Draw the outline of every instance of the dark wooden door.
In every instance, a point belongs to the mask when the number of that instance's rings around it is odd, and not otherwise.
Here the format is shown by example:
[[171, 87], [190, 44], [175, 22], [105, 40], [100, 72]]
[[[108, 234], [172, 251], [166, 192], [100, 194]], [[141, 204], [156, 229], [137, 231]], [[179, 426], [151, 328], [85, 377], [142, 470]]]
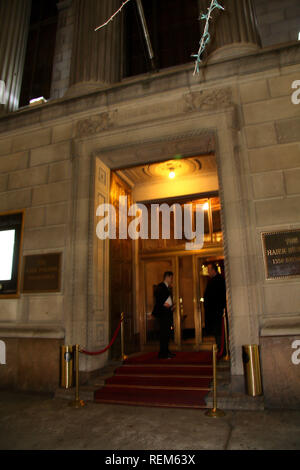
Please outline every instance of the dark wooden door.
[[[124, 324], [125, 330], [125, 354], [129, 354], [137, 351], [139, 346], [134, 330], [134, 312], [133, 291], [134, 287], [133, 282], [133, 242], [129, 237], [126, 239], [119, 239], [119, 196], [127, 196], [127, 202], [128, 208], [132, 203], [132, 197], [131, 188], [120, 178], [116, 174], [112, 172], [111, 181], [111, 203], [115, 207], [116, 213], [116, 232], [117, 238], [110, 240], [110, 338], [113, 335], [118, 325], [122, 311], [125, 315], [125, 320]], [[121, 357], [121, 335], [120, 333], [114, 345], [111, 349], [111, 359], [117, 359]]]

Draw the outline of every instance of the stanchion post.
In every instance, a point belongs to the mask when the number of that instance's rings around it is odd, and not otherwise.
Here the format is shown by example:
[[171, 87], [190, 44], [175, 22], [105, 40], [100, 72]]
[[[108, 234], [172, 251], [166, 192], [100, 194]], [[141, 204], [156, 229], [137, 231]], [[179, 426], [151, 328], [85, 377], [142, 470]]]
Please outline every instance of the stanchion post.
[[221, 417], [225, 416], [225, 412], [217, 408], [217, 353], [218, 349], [216, 344], [214, 344], [213, 347], [213, 408], [209, 410], [205, 413], [206, 416], [211, 417], [218, 418], [216, 417]]
[[78, 344], [76, 344], [75, 347], [75, 378], [76, 382], [75, 393], [75, 400], [69, 403], [69, 406], [76, 408], [81, 408], [85, 406], [87, 404], [82, 400], [80, 400], [79, 395], [79, 358], [80, 348]]
[[122, 361], [124, 361], [126, 360], [128, 356], [125, 355], [125, 337], [124, 316], [124, 312], [122, 312], [121, 315], [121, 357]]
[[228, 361], [230, 360], [229, 349], [229, 338], [228, 334], [227, 319], [226, 310], [224, 309], [223, 319], [224, 323], [225, 340], [226, 350], [226, 354], [223, 358], [223, 360]]

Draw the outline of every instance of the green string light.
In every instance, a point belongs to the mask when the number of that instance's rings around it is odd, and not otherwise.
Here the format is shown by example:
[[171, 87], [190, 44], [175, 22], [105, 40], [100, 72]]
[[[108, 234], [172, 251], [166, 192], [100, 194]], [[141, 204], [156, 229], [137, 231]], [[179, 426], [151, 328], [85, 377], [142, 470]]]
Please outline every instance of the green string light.
[[210, 41], [211, 37], [209, 31], [209, 21], [211, 17], [212, 12], [216, 9], [224, 10], [224, 7], [219, 4], [217, 0], [212, 0], [207, 14], [202, 13], [200, 17], [200, 20], [204, 20], [206, 21], [205, 25], [204, 32], [200, 41], [200, 46], [197, 54], [193, 54], [191, 57], [195, 58], [195, 67], [193, 76], [194, 75], [200, 72], [200, 65], [202, 61], [201, 57], [207, 45]]

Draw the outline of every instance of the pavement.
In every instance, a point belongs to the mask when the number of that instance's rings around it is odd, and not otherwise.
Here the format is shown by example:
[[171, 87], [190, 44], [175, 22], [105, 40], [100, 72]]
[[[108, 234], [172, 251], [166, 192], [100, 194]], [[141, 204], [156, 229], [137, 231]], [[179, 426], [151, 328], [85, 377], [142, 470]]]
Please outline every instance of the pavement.
[[222, 418], [211, 418], [206, 416], [204, 410], [158, 408], [97, 404], [89, 401], [86, 406], [80, 409], [71, 408], [66, 399], [47, 395], [18, 392], [0, 391], [0, 450], [145, 450], [300, 450], [300, 411], [284, 410], [226, 410], [226, 416]]

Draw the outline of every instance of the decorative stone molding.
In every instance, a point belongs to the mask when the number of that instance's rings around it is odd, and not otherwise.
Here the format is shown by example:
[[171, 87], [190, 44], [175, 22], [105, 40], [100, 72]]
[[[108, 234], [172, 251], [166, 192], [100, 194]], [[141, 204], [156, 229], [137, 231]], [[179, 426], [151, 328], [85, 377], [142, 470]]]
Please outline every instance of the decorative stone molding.
[[208, 154], [215, 151], [215, 133], [210, 129], [205, 129], [201, 128], [181, 135], [166, 135], [162, 138], [145, 139], [131, 144], [124, 144], [102, 149], [94, 153], [105, 163], [112, 169], [120, 167], [120, 162], [127, 162], [131, 164], [148, 161], [149, 162], [155, 159], [155, 161], [164, 160], [171, 158], [178, 154], [187, 156], [191, 155]]
[[101, 113], [92, 117], [88, 119], [84, 119], [77, 122], [76, 129], [76, 137], [81, 138], [96, 134], [112, 128], [114, 124], [113, 116], [117, 111], [112, 112], [107, 112]]
[[186, 111], [190, 112], [193, 111], [202, 111], [221, 109], [226, 108], [232, 106], [232, 88], [228, 87], [224, 88], [210, 90], [206, 90], [195, 92], [191, 92], [183, 95], [186, 105]]
[[65, 336], [65, 332], [63, 328], [59, 326], [45, 326], [30, 324], [17, 324], [15, 323], [11, 324], [7, 324], [3, 323], [0, 328], [0, 338], [40, 338], [51, 339], [63, 339]]

